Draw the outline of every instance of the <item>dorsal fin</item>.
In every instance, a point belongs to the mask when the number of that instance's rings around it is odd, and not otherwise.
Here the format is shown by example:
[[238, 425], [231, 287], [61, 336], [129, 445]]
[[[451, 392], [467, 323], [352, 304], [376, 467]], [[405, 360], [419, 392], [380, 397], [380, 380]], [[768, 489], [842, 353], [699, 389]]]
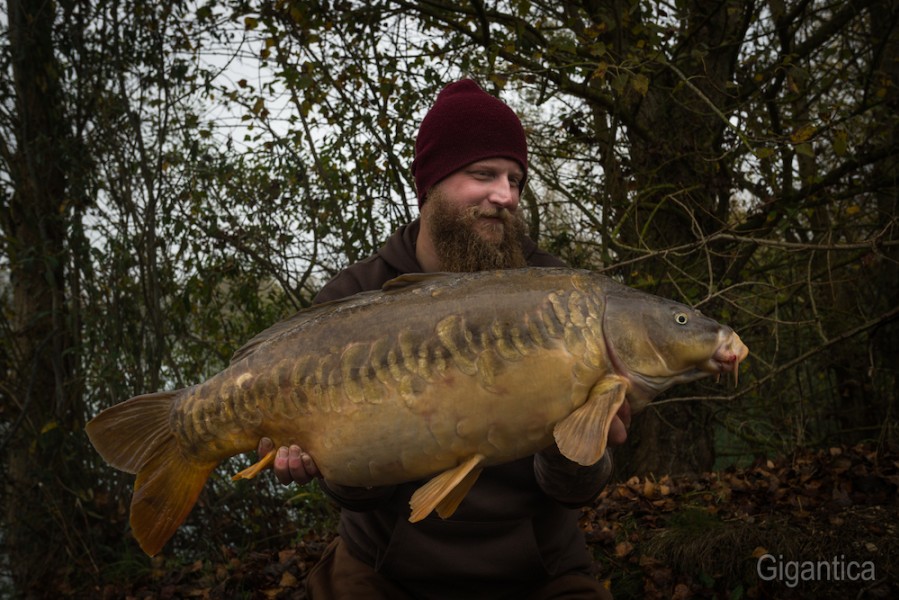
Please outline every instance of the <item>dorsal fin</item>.
[[264, 343], [290, 333], [302, 327], [307, 323], [343, 307], [356, 304], [363, 304], [369, 301], [373, 295], [380, 293], [378, 290], [371, 292], [361, 292], [354, 295], [304, 308], [287, 318], [274, 324], [257, 334], [235, 352], [232, 356], [230, 362], [232, 364], [251, 355], [259, 347]]
[[387, 292], [404, 289], [428, 282], [452, 276], [454, 274], [447, 272], [435, 272], [431, 273], [410, 273], [401, 275], [384, 283], [382, 287], [382, 291]]
[[232, 364], [249, 356], [259, 347], [266, 342], [288, 334], [310, 322], [334, 311], [352, 305], [362, 305], [370, 301], [375, 296], [384, 292], [391, 292], [408, 289], [427, 282], [448, 277], [454, 274], [443, 272], [434, 273], [413, 273], [401, 275], [384, 283], [381, 290], [365, 291], [348, 297], [327, 302], [302, 309], [293, 315], [272, 325], [252, 338], [232, 355], [230, 363]]

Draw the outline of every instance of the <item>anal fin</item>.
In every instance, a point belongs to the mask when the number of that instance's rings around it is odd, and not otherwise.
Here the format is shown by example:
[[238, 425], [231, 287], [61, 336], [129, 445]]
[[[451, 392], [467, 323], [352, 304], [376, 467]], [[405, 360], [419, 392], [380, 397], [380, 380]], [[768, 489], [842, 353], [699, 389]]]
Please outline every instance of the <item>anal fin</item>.
[[628, 384], [626, 379], [615, 374], [602, 379], [590, 390], [587, 400], [584, 404], [556, 424], [553, 433], [559, 450], [566, 458], [585, 466], [595, 464], [602, 456], [606, 449], [608, 434], [613, 418], [625, 400]]
[[456, 467], [447, 470], [439, 474], [415, 491], [410, 501], [411, 513], [409, 522], [417, 522], [423, 519], [435, 509], [442, 518], [447, 518], [453, 514], [476, 481], [482, 469], [476, 467], [486, 458], [481, 454], [476, 454]]

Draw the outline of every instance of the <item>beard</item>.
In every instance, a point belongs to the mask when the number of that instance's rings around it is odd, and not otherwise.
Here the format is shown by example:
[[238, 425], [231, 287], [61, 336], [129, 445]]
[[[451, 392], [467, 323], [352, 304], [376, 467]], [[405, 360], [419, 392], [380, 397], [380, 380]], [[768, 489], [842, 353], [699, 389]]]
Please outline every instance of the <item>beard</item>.
[[[452, 272], [467, 272], [526, 267], [526, 261], [522, 248], [522, 242], [526, 235], [526, 225], [519, 216], [502, 207], [483, 209], [477, 206], [461, 209], [457, 208], [442, 194], [436, 191], [428, 196], [427, 202], [432, 204], [428, 221], [438, 259], [442, 270]], [[492, 217], [501, 220], [502, 233], [501, 238], [495, 242], [484, 238], [476, 229], [481, 217]]]

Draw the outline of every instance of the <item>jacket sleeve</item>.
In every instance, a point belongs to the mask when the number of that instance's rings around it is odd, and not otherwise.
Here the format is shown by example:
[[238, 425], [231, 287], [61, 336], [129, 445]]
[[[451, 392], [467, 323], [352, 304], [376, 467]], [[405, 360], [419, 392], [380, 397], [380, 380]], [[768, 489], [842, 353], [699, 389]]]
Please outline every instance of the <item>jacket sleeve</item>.
[[608, 449], [596, 464], [587, 466], [583, 466], [572, 461], [563, 456], [554, 445], [534, 455], [534, 471], [537, 482], [544, 493], [564, 505], [571, 507], [578, 507], [591, 503], [605, 487], [611, 478], [613, 462]]
[[343, 486], [335, 484], [330, 484], [322, 479], [320, 486], [327, 496], [341, 507], [356, 512], [362, 512], [376, 509], [394, 494], [396, 486], [383, 486], [370, 488]]

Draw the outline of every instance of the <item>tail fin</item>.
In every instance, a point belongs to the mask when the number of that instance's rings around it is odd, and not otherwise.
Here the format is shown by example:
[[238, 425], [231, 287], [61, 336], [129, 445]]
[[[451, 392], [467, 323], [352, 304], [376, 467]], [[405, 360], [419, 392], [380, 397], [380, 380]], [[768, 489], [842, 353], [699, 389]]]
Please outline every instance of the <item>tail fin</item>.
[[143, 550], [150, 556], [158, 553], [189, 514], [215, 464], [190, 462], [182, 453], [171, 429], [170, 420], [173, 402], [183, 390], [138, 396], [103, 411], [86, 425], [87, 435], [99, 454], [113, 467], [137, 475], [131, 506], [130, 521], [134, 535]]

